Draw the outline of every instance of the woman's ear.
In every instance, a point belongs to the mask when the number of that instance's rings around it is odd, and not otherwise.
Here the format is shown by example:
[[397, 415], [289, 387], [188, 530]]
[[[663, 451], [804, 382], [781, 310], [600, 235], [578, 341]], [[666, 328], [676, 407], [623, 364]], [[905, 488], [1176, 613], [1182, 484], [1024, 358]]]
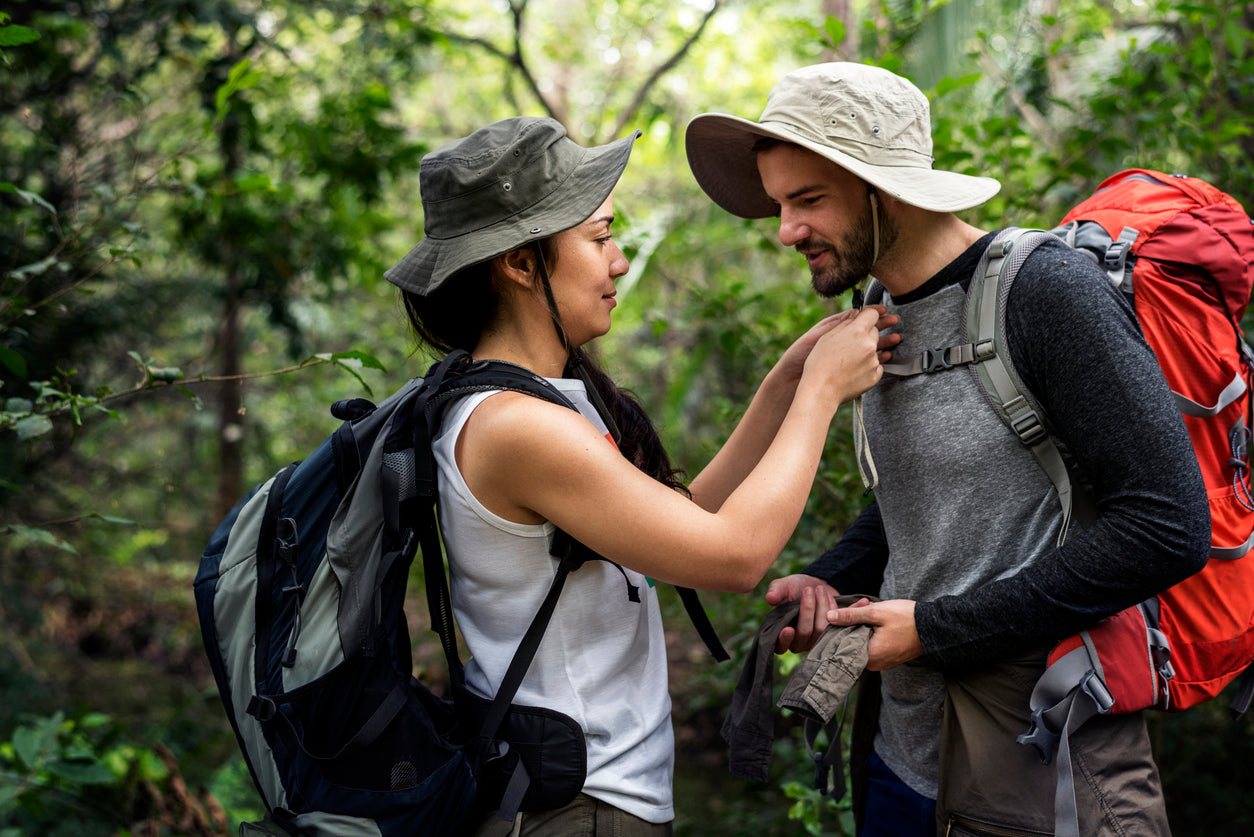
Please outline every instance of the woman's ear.
[[537, 266], [535, 252], [531, 247], [521, 247], [499, 256], [494, 259], [494, 265], [504, 278], [530, 290], [535, 287], [535, 278], [537, 274]]

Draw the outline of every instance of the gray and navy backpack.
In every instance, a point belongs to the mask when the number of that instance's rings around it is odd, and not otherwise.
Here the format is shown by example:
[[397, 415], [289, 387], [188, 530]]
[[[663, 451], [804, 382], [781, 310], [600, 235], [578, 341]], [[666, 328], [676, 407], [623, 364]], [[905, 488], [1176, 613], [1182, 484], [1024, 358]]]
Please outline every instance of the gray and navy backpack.
[[[344, 423], [304, 461], [290, 465], [246, 494], [212, 534], [193, 586], [203, 639], [226, 712], [268, 814], [266, 827], [297, 835], [454, 835], [467, 832], [492, 811], [509, 820], [519, 811], [559, 808], [580, 793], [587, 773], [584, 733], [576, 721], [551, 709], [511, 704], [542, 637], [568, 574], [597, 555], [559, 531], [554, 539], [555, 575], [544, 603], [525, 632], [495, 700], [482, 699], [465, 688], [435, 512], [437, 472], [431, 445], [445, 407], [468, 391], [506, 388], [575, 408], [559, 391], [528, 369], [455, 352], [376, 406], [363, 398], [337, 402], [331, 412]], [[451, 694], [440, 697], [414, 678], [404, 600], [410, 565], [421, 548], [430, 617], [448, 662]], [[685, 606], [716, 657], [727, 658], [692, 591], [680, 589]]]

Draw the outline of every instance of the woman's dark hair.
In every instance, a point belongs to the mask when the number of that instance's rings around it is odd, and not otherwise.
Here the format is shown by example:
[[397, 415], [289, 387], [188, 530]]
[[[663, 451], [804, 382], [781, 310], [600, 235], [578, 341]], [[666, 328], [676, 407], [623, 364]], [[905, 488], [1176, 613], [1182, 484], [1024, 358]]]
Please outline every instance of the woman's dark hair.
[[[471, 353], [484, 329], [496, 314], [499, 299], [491, 285], [491, 259], [468, 267], [450, 277], [432, 294], [422, 296], [402, 290], [402, 298], [410, 324], [419, 340], [443, 355], [458, 348]], [[621, 453], [641, 471], [668, 486], [687, 494], [683, 481], [683, 472], [673, 466], [654, 425], [634, 394], [617, 386], [582, 348], [573, 350], [588, 382], [594, 387], [609, 414], [603, 417], [621, 433], [618, 442]], [[556, 263], [557, 249], [551, 236], [536, 242], [542, 257], [551, 270]]]

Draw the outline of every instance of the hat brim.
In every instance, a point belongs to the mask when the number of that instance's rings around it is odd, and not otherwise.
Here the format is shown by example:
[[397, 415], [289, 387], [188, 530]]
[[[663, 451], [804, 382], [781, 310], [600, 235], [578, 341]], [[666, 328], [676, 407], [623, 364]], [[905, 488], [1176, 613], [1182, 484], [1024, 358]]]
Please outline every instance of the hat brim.
[[908, 204], [932, 211], [951, 212], [972, 208], [986, 202], [1000, 190], [1000, 183], [994, 179], [912, 166], [875, 166], [860, 161], [838, 150], [803, 137], [785, 123], [757, 122], [725, 114], [705, 113], [690, 119], [685, 136], [686, 153], [690, 167], [699, 185], [715, 203], [735, 215], [745, 218], [773, 217], [778, 214], [778, 205], [764, 191], [757, 165], [757, 155], [753, 148], [760, 138], [769, 137], [798, 145], [841, 166], [877, 188]]
[[[386, 279], [404, 290], [423, 295], [432, 293], [458, 272], [470, 266], [509, 252], [530, 242], [540, 240], [576, 226], [589, 218], [613, 191], [627, 165], [634, 142], [643, 133], [639, 130], [605, 145], [583, 149], [584, 155], [565, 180], [558, 184], [544, 197], [523, 211], [483, 228], [444, 240], [426, 234], [395, 266], [384, 273]], [[543, 226], [536, 225], [535, 218], [544, 218]]]

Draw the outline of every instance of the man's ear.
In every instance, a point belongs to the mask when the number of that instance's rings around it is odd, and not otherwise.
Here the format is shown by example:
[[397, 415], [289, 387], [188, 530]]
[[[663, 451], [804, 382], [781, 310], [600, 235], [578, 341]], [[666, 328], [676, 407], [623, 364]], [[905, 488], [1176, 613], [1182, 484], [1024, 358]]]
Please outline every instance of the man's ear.
[[534, 288], [537, 271], [537, 264], [534, 250], [530, 247], [521, 247], [504, 254], [495, 258], [494, 262], [501, 275], [506, 279], [528, 289]]

